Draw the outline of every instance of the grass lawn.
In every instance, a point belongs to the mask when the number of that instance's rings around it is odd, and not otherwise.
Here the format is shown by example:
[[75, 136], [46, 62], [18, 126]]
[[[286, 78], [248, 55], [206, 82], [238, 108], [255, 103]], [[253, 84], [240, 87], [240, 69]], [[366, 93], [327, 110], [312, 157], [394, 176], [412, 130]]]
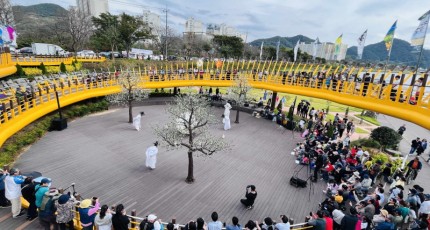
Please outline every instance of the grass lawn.
[[369, 134], [369, 131], [366, 130], [358, 127], [356, 127], [355, 132], [359, 134]]
[[381, 125], [379, 121], [377, 119], [370, 117], [358, 115], [355, 116], [359, 118], [364, 118], [362, 119], [372, 124], [379, 126]]
[[324, 120], [328, 121], [329, 120], [334, 121], [334, 115], [332, 114], [327, 114], [326, 117], [326, 119]]

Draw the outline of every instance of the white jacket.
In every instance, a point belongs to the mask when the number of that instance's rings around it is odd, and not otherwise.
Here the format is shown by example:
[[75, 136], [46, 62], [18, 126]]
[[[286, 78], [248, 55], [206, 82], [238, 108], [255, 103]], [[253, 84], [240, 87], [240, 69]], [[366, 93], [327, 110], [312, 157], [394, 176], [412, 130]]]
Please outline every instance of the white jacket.
[[4, 181], [5, 183], [5, 194], [6, 198], [10, 200], [13, 199], [20, 198], [22, 194], [21, 193], [21, 185], [24, 181], [24, 178], [21, 176], [12, 176], [8, 175], [5, 179]]

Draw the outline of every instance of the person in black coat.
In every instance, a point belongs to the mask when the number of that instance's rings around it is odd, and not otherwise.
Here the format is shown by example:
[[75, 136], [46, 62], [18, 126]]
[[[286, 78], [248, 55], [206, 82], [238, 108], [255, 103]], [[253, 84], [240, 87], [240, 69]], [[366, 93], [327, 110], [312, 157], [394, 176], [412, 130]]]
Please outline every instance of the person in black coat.
[[[247, 209], [252, 209], [253, 207], [254, 202], [257, 196], [256, 187], [254, 185], [250, 185], [246, 187], [246, 199], [241, 199], [240, 202], [245, 205]], [[249, 190], [250, 187], [250, 192]]]
[[318, 154], [318, 156], [316, 158], [315, 164], [314, 175], [313, 180], [316, 181], [317, 181], [318, 177], [318, 174], [321, 168], [323, 167], [324, 163], [324, 159], [322, 155], [323, 154]]
[[119, 204], [116, 208], [116, 213], [113, 215], [112, 220], [112, 224], [114, 229], [117, 230], [127, 230], [129, 229], [128, 226], [130, 222], [129, 218], [126, 216], [126, 212], [123, 205], [121, 204]]
[[354, 230], [356, 229], [356, 225], [358, 221], [358, 219], [357, 214], [358, 214], [356, 209], [352, 207], [351, 207], [349, 215], [345, 215], [342, 219], [341, 224], [341, 229], [344, 230]]
[[29, 207], [27, 211], [27, 218], [28, 220], [32, 220], [38, 216], [37, 207], [35, 203], [36, 201], [35, 192], [35, 188], [36, 184], [33, 182], [33, 178], [31, 177], [27, 177], [24, 182], [24, 185], [21, 190], [23, 198], [29, 203]]

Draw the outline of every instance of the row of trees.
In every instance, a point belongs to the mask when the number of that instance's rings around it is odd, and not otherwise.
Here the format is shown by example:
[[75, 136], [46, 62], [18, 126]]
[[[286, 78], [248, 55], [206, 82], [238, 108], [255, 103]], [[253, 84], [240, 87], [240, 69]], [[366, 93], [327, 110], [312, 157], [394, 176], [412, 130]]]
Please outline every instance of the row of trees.
[[[254, 47], [247, 44], [239, 37], [215, 35], [212, 40], [205, 39], [203, 35], [191, 33], [182, 35], [170, 27], [153, 28], [148, 25], [143, 21], [142, 17], [125, 14], [115, 15], [104, 13], [97, 17], [86, 16], [73, 7], [66, 10], [60, 7], [49, 6], [49, 11], [60, 11], [38, 19], [38, 23], [34, 24], [26, 11], [16, 8], [14, 12], [17, 28], [20, 33], [18, 41], [19, 47], [29, 46], [34, 42], [41, 42], [57, 44], [70, 51], [75, 52], [85, 49], [89, 49], [97, 51], [128, 51], [132, 48], [143, 48], [153, 50], [155, 54], [164, 54], [167, 44], [168, 55], [187, 57], [204, 57], [241, 58], [254, 59], [259, 57], [261, 47]], [[263, 51], [262, 59], [272, 60], [276, 59], [276, 47], [266, 46]], [[279, 59], [293, 60], [294, 55], [292, 49], [281, 47], [279, 53]], [[299, 61], [305, 62], [312, 59], [308, 54], [299, 52]]]

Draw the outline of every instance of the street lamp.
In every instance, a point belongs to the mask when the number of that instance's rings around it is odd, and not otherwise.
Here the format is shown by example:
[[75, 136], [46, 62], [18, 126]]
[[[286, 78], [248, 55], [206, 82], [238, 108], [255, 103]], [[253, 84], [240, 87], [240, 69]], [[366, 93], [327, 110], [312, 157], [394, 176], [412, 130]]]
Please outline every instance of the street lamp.
[[56, 98], [59, 116], [59, 118], [54, 118], [52, 121], [51, 126], [52, 130], [61, 131], [67, 128], [67, 119], [65, 118], [63, 118], [60, 103], [58, 93], [56, 87], [56, 85], [54, 85], [54, 87]]

